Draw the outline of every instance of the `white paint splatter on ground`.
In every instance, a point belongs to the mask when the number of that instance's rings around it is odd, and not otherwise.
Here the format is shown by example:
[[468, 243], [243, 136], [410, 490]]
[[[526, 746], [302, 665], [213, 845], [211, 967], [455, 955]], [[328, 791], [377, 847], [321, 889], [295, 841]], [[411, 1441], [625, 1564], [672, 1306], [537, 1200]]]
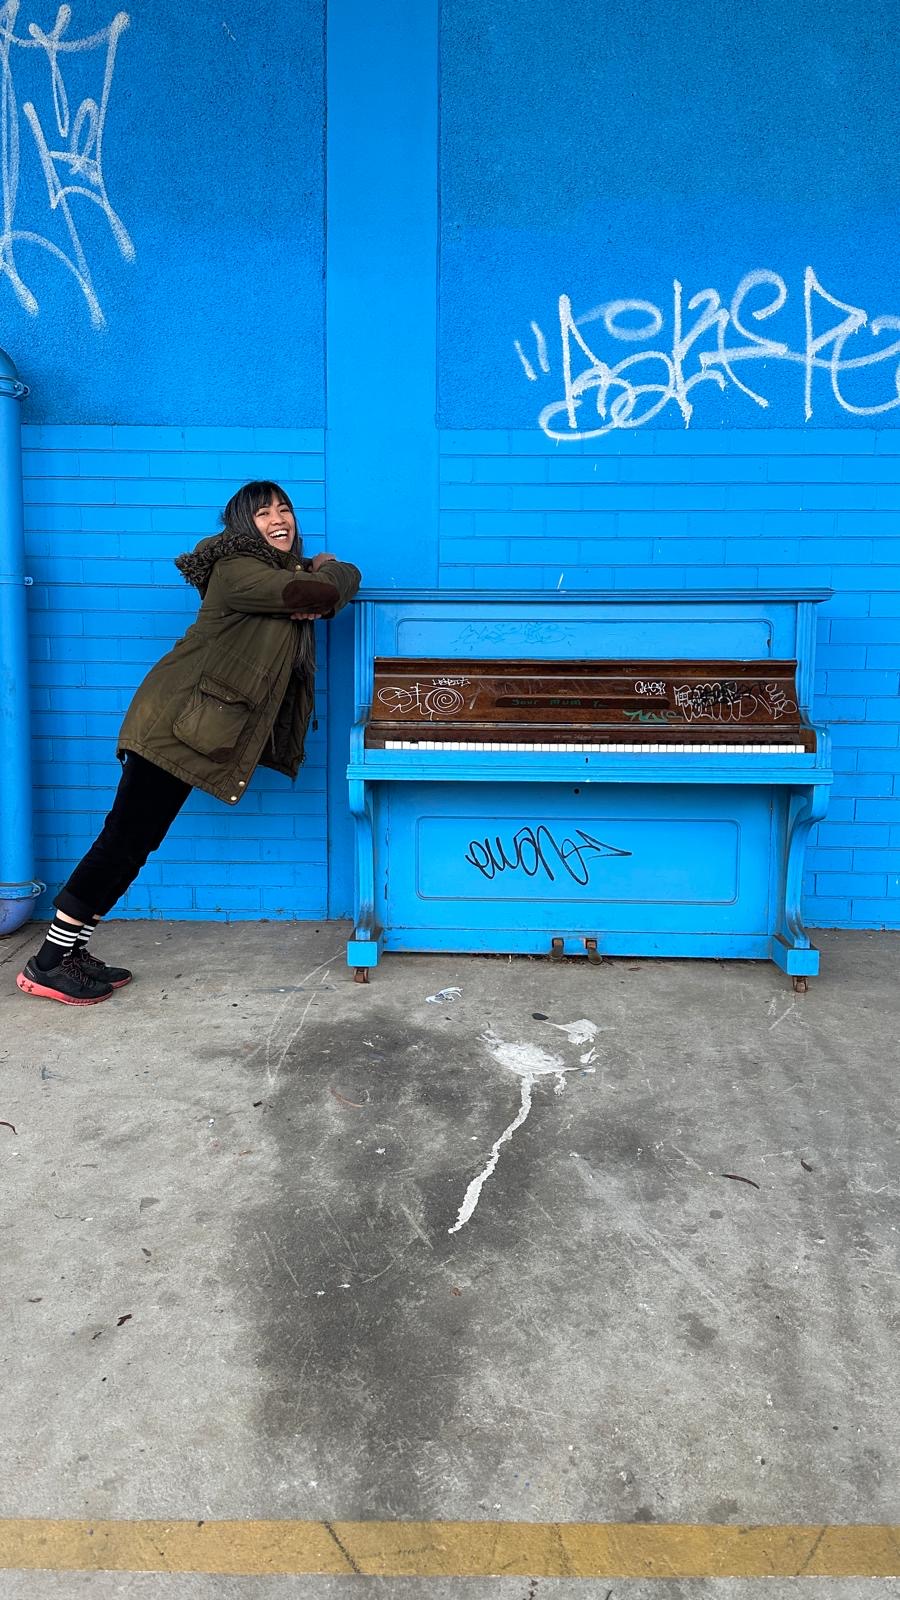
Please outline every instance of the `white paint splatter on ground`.
[[462, 990], [457, 987], [449, 987], [440, 990], [433, 994], [426, 997], [426, 1003], [431, 1003], [438, 1004], [457, 1000], [461, 998]]
[[599, 1030], [598, 1025], [591, 1021], [583, 1018], [569, 1023], [550, 1023], [549, 1025], [566, 1034], [571, 1044], [576, 1046], [588, 1044], [592, 1044]]
[[[482, 1036], [494, 1060], [521, 1078], [521, 1102], [517, 1115], [494, 1143], [487, 1163], [467, 1189], [455, 1223], [448, 1230], [449, 1235], [458, 1232], [470, 1219], [478, 1203], [483, 1187], [496, 1168], [502, 1147], [524, 1123], [532, 1109], [532, 1092], [537, 1078], [551, 1076], [556, 1078], [554, 1093], [561, 1094], [565, 1088], [565, 1073], [578, 1069], [565, 1065], [562, 1058], [529, 1043], [510, 1043], [502, 1040], [489, 1028]], [[595, 1028], [594, 1024], [586, 1023], [587, 1028]]]

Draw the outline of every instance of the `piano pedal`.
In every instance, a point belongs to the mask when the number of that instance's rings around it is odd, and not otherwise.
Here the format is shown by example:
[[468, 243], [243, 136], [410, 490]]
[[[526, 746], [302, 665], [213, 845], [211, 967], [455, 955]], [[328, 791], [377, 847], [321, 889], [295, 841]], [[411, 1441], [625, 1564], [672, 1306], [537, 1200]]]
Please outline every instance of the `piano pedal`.
[[602, 964], [603, 957], [598, 948], [596, 937], [586, 937], [584, 943], [588, 961], [593, 964]]
[[354, 982], [361, 984], [369, 984], [369, 968], [354, 968]]

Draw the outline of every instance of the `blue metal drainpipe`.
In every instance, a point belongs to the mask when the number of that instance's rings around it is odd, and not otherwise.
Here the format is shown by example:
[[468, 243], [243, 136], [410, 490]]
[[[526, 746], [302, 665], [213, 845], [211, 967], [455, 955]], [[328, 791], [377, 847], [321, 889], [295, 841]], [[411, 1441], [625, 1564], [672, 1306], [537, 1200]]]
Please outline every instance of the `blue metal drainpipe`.
[[9, 356], [0, 350], [0, 936], [16, 932], [31, 916], [34, 900], [44, 886], [34, 880], [26, 590], [33, 580], [25, 576], [22, 487], [21, 436], [19, 403], [28, 392]]

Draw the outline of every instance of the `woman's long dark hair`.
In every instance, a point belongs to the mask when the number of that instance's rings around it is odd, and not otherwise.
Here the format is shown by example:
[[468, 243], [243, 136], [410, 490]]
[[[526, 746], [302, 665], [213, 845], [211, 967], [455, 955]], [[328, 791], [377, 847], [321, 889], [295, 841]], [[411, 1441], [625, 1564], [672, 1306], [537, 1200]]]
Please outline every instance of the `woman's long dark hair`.
[[300, 531], [290, 496], [277, 483], [267, 480], [254, 480], [241, 487], [228, 501], [221, 516], [223, 528], [243, 532], [249, 532], [261, 537], [254, 521], [255, 514], [274, 499], [286, 505], [294, 516], [297, 527], [295, 542], [290, 553], [300, 557], [302, 550]]

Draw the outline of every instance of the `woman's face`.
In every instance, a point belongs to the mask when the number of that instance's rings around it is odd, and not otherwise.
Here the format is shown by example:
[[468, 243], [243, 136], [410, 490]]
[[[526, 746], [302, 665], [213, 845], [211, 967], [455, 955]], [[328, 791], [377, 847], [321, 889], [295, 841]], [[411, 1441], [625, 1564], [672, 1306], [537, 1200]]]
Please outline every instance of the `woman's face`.
[[262, 507], [254, 514], [255, 525], [266, 542], [275, 549], [286, 552], [292, 548], [296, 533], [296, 523], [295, 518], [287, 502], [274, 495], [269, 504]]

